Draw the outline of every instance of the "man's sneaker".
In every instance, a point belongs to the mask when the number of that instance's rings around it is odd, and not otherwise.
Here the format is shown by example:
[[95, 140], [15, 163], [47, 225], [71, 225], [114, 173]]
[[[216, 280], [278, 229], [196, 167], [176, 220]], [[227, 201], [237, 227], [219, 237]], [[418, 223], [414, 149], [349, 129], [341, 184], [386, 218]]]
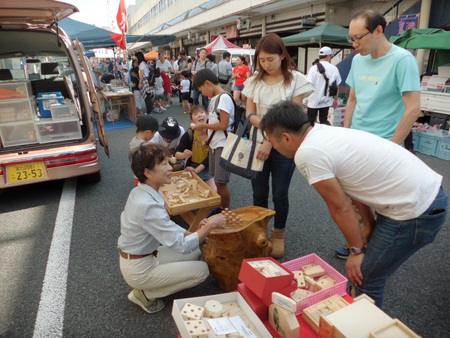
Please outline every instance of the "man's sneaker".
[[133, 289], [128, 296], [128, 299], [135, 304], [139, 306], [145, 311], [148, 313], [155, 313], [161, 311], [164, 307], [164, 302], [160, 299], [149, 300], [147, 298], [142, 290]]
[[347, 259], [350, 254], [350, 251], [348, 246], [343, 246], [335, 250], [335, 253], [337, 257], [343, 259]]

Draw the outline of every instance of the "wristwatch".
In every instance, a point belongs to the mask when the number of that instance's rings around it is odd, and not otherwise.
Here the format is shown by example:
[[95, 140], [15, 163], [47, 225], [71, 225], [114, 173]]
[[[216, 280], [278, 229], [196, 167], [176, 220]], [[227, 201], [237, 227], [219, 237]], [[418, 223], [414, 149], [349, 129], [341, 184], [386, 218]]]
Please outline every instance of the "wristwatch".
[[364, 247], [360, 248], [354, 247], [350, 247], [349, 249], [351, 253], [352, 254], [357, 255], [362, 254], [366, 252], [366, 248]]

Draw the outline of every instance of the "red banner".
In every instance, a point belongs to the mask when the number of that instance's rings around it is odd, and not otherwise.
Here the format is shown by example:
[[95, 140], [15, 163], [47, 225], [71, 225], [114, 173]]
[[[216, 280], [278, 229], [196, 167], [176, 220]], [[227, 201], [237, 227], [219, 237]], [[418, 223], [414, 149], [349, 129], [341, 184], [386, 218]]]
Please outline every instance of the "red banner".
[[124, 34], [128, 32], [127, 13], [126, 11], [125, 0], [120, 0], [119, 6], [117, 14], [117, 22], [118, 26], [122, 33], [124, 33]]
[[121, 49], [125, 50], [126, 49], [125, 36], [124, 34], [120, 34], [114, 33], [110, 35], [111, 37]]

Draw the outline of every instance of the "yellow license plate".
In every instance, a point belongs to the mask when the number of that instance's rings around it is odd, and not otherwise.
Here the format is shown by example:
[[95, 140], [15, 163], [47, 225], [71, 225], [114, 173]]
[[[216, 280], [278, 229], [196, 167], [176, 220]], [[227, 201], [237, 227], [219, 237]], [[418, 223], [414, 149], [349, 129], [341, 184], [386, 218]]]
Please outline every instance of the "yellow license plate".
[[46, 177], [45, 167], [43, 162], [35, 162], [31, 163], [27, 163], [16, 165], [6, 166], [8, 180], [10, 183], [14, 183], [28, 181], [33, 181], [43, 179]]

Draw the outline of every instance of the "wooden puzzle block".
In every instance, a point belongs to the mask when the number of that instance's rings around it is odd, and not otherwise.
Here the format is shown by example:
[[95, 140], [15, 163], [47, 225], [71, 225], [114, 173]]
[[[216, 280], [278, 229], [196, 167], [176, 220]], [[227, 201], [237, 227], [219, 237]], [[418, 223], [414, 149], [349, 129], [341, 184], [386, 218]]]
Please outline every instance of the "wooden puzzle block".
[[398, 319], [394, 319], [389, 323], [384, 325], [374, 330], [369, 333], [369, 338], [421, 338], [418, 335]]
[[216, 318], [221, 316], [223, 311], [223, 307], [221, 303], [215, 300], [210, 300], [205, 303], [204, 312], [204, 317], [211, 318]]
[[313, 286], [313, 292], [317, 292], [333, 285], [337, 282], [336, 281], [327, 275], [320, 277], [319, 279]]
[[203, 321], [204, 320], [190, 320], [184, 322], [189, 333], [191, 338], [208, 338], [208, 334], [207, 329]]
[[204, 308], [200, 306], [189, 303], [186, 303], [183, 308], [181, 312], [181, 317], [182, 315], [183, 320], [199, 320], [203, 317]]
[[338, 311], [345, 307], [349, 305], [349, 303], [339, 295], [334, 295], [303, 310], [302, 317], [309, 326], [317, 333], [319, 332], [319, 326], [321, 322], [321, 317], [327, 315], [331, 315], [333, 312]]
[[312, 292], [307, 290], [301, 289], [300, 288], [298, 289], [292, 293], [291, 292], [291, 297], [297, 302], [298, 302], [302, 299], [311, 294], [312, 294]]
[[304, 274], [303, 271], [293, 271], [294, 275], [294, 279], [298, 280], [297, 281], [298, 288], [306, 288], [306, 282], [304, 278]]
[[282, 337], [289, 338], [298, 338], [300, 331], [300, 326], [295, 314], [275, 304], [271, 304], [269, 307], [269, 321], [272, 326]]
[[222, 303], [222, 315], [223, 315], [231, 310], [235, 308], [239, 308], [238, 304], [235, 302], [224, 302], [226, 303]]
[[311, 277], [315, 278], [316, 277], [320, 277], [326, 274], [326, 272], [324, 268], [319, 265], [315, 264], [309, 264], [303, 267], [302, 268], [302, 269], [305, 275]]
[[314, 286], [316, 283], [315, 279], [312, 277], [306, 275], [305, 277], [304, 275], [304, 279], [306, 283], [307, 287]]
[[368, 337], [370, 332], [379, 327], [388, 324], [392, 321], [392, 318], [390, 317], [375, 305], [366, 299], [364, 298], [330, 314], [321, 316], [319, 326], [319, 336], [325, 338], [361, 337]]

